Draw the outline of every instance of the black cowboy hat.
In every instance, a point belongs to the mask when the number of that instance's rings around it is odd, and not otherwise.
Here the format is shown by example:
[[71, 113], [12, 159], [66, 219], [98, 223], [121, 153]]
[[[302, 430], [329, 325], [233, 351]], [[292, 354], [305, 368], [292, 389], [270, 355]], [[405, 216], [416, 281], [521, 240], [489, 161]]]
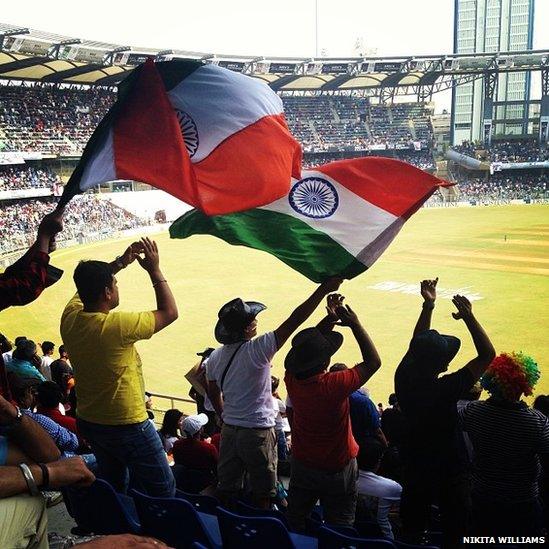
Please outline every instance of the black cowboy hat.
[[323, 333], [316, 328], [308, 328], [298, 333], [292, 340], [291, 345], [292, 347], [286, 356], [284, 365], [286, 370], [294, 374], [314, 369], [329, 360], [337, 351], [343, 343], [343, 335], [337, 332], [333, 332]]
[[409, 353], [413, 359], [419, 362], [437, 367], [448, 365], [458, 352], [461, 344], [460, 339], [454, 336], [441, 334], [435, 330], [426, 330], [413, 338], [410, 344]]
[[253, 301], [244, 301], [238, 297], [223, 305], [218, 314], [218, 320], [214, 332], [215, 337], [218, 342], [224, 344], [234, 343], [240, 340], [244, 329], [254, 320], [258, 313], [266, 309], [265, 305], [261, 303]]

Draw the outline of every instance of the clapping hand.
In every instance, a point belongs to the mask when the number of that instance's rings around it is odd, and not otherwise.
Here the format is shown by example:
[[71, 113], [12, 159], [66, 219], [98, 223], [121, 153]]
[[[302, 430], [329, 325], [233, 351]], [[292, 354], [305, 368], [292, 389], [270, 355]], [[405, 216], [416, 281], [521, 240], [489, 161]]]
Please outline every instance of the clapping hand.
[[343, 307], [343, 301], [345, 298], [342, 294], [334, 293], [327, 296], [327, 306], [326, 304], [327, 316], [335, 323], [339, 318], [337, 312], [338, 307]]
[[461, 319], [466, 320], [467, 318], [472, 316], [472, 305], [468, 299], [464, 296], [459, 295], [455, 295], [452, 300], [453, 304], [457, 307], [457, 312], [453, 312], [452, 315], [455, 320]]
[[142, 245], [142, 253], [144, 257], [137, 255], [136, 258], [143, 269], [150, 273], [159, 270], [159, 254], [158, 247], [155, 241], [154, 241], [146, 237], [142, 238], [139, 244]]
[[134, 262], [138, 255], [143, 252], [143, 245], [140, 241], [136, 241], [129, 245], [119, 259], [122, 265], [125, 268], [133, 262]]
[[421, 281], [421, 294], [423, 298], [426, 302], [434, 302], [436, 299], [436, 288], [438, 281], [438, 277], [433, 280], [425, 280]]
[[351, 327], [355, 326], [359, 324], [358, 318], [356, 314], [349, 305], [340, 305], [336, 310], [337, 315], [339, 319], [338, 325], [343, 326]]

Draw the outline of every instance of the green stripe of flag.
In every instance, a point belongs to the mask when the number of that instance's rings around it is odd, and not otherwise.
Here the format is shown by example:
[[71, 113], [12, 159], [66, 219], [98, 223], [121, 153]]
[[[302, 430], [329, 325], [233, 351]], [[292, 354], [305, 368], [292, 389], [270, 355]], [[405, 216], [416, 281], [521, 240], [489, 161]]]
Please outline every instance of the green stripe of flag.
[[367, 267], [331, 238], [324, 233], [314, 229], [307, 224], [291, 216], [262, 209], [254, 209], [227, 215], [209, 217], [196, 210], [189, 211], [173, 223], [170, 228], [170, 237], [183, 239], [196, 234], [208, 234], [219, 238], [233, 245], [240, 245], [264, 251], [273, 255], [314, 282], [320, 282], [332, 276], [340, 276], [346, 278], [352, 278], [365, 271]]

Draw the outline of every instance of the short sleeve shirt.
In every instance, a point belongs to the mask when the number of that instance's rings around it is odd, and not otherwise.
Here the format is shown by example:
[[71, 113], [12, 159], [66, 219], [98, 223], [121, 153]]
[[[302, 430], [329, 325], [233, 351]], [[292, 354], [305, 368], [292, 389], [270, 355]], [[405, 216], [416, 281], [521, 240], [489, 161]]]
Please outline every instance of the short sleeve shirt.
[[76, 295], [66, 306], [61, 319], [61, 336], [71, 358], [77, 390], [78, 400], [77, 414], [79, 418], [98, 424], [115, 425], [138, 423], [147, 419], [144, 396], [145, 392], [141, 360], [134, 345], [137, 341], [150, 338], [154, 333], [155, 321], [153, 312], [122, 312], [96, 313], [84, 312], [80, 299]]
[[291, 373], [286, 373], [285, 382], [292, 405], [293, 411], [292, 436], [292, 456], [308, 467], [335, 472], [344, 468], [352, 458], [358, 455], [358, 446], [352, 434], [349, 410], [349, 396], [361, 386], [359, 371], [354, 368], [342, 371], [320, 374], [304, 380], [298, 380]]
[[[224, 404], [223, 421], [229, 425], [253, 428], [275, 427], [275, 413], [271, 390], [271, 361], [277, 350], [277, 344], [274, 332], [270, 332], [248, 341], [225, 345], [215, 350], [208, 359], [207, 366], [207, 380], [216, 382], [222, 391]], [[231, 357], [240, 344], [241, 345], [236, 354], [221, 387], [221, 379]]]

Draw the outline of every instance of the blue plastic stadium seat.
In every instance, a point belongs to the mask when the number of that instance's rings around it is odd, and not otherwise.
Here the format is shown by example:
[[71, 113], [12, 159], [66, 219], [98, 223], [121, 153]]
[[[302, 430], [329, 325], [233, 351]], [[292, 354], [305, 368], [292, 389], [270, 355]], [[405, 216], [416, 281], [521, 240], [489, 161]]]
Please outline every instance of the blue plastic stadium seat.
[[138, 515], [141, 522], [142, 534], [154, 537], [162, 541], [171, 547], [178, 549], [188, 548], [195, 542], [202, 543], [206, 548], [215, 549], [220, 547], [218, 536], [217, 526], [205, 525], [191, 503], [182, 499], [172, 498], [156, 498], [147, 496], [131, 489], [131, 494], [134, 499]]
[[217, 508], [220, 504], [216, 498], [212, 496], [197, 494], [191, 494], [180, 490], [176, 490], [176, 498], [185, 500], [191, 503], [198, 512], [208, 513], [214, 515], [217, 513]]
[[250, 517], [237, 515], [219, 507], [218, 512], [219, 527], [224, 549], [316, 549], [318, 545], [315, 538], [290, 533], [280, 520], [270, 517]]
[[90, 487], [81, 489], [71, 488], [66, 489], [65, 494], [68, 498], [68, 508], [70, 507], [71, 513], [81, 532], [87, 532], [97, 534], [106, 534], [140, 533], [140, 528], [135, 507], [132, 499], [116, 492], [109, 483], [101, 479], [97, 479]]
[[367, 538], [360, 538], [347, 536], [325, 526], [323, 526], [318, 533], [318, 549], [325, 549], [395, 549], [395, 545], [390, 540]]
[[271, 509], [269, 510], [257, 508], [238, 500], [236, 503], [236, 511], [240, 514], [244, 516], [255, 517], [268, 517], [275, 518], [279, 520], [288, 528], [288, 524], [286, 515], [279, 510]]

